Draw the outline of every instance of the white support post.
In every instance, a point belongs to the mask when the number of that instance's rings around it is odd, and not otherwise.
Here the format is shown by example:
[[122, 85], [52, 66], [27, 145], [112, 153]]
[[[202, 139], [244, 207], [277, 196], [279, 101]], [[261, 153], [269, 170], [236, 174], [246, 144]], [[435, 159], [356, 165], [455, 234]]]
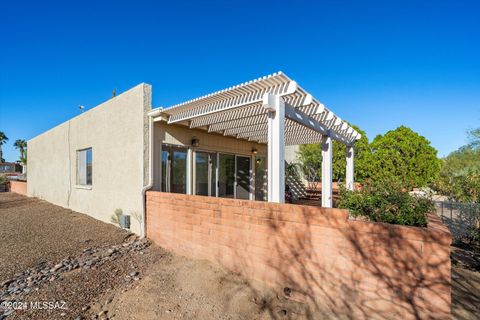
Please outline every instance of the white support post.
[[285, 104], [283, 100], [279, 95], [275, 95], [270, 93], [266, 93], [263, 98], [263, 106], [269, 111], [268, 114], [268, 201], [271, 202], [283, 203], [285, 200], [285, 121]]
[[354, 189], [354, 147], [352, 146], [347, 146], [346, 151], [346, 164], [347, 162], [346, 169], [346, 188], [349, 190], [353, 191]]
[[322, 188], [321, 192], [322, 196], [322, 207], [332, 208], [332, 141], [331, 137], [323, 135], [322, 140], [322, 146], [321, 144], [322, 152]]
[[193, 152], [191, 148], [188, 148], [187, 153], [187, 165], [186, 180], [187, 178], [186, 185], [186, 194], [190, 195], [193, 193], [192, 191], [192, 187], [193, 167]]
[[250, 200], [255, 200], [255, 194], [256, 192], [255, 187], [256, 173], [255, 169], [256, 163], [256, 154], [254, 153], [252, 153], [251, 158], [250, 184], [249, 182], [250, 190]]
[[220, 157], [219, 159], [220, 153], [217, 152], [215, 155], [216, 157], [215, 175], [216, 179], [215, 180], [215, 196], [218, 197], [219, 197], [219, 178], [220, 170], [219, 172]]

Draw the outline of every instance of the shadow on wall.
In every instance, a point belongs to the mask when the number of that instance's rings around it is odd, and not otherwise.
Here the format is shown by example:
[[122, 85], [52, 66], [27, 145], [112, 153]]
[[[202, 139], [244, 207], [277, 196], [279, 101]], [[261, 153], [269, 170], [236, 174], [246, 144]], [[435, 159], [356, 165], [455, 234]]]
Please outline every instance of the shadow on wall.
[[[436, 216], [429, 216], [429, 227], [424, 229], [348, 220], [348, 214], [345, 210], [202, 197], [156, 193], [149, 196], [149, 236], [160, 245], [181, 254], [195, 258], [201, 258], [216, 262], [235, 272], [271, 285], [288, 298], [305, 302], [308, 307], [303, 313], [304, 317], [311, 319], [325, 318], [386, 319], [450, 319], [451, 292], [450, 279], [450, 235]], [[273, 318], [282, 318], [275, 306], [267, 303], [265, 307]], [[252, 285], [252, 293], [259, 294]], [[160, 206], [162, 210], [150, 210]]]
[[[273, 218], [275, 212], [271, 212], [270, 227], [274, 234], [269, 242], [274, 244], [270, 249], [270, 257], [263, 262], [265, 266], [262, 272], [253, 271], [255, 278], [265, 281], [292, 299], [306, 302], [309, 306], [305, 314], [309, 319], [315, 319], [319, 316], [335, 318], [342, 317], [360, 319], [397, 319], [401, 318], [424, 319], [448, 319], [450, 311], [449, 287], [450, 259], [448, 253], [427, 259], [426, 265], [416, 262], [425, 260], [424, 250], [430, 250], [420, 243], [399, 240], [403, 236], [393, 231], [369, 235], [369, 240], [360, 233], [348, 228], [339, 231], [342, 235], [317, 236], [321, 233], [313, 234], [310, 227], [293, 230]], [[240, 241], [233, 253], [234, 261], [228, 268], [251, 277], [247, 270], [259, 268], [259, 261], [249, 259], [245, 252], [252, 249]], [[432, 236], [426, 246], [436, 247], [435, 243], [445, 239]], [[274, 305], [265, 305], [273, 317], [279, 314]], [[224, 255], [217, 255], [217, 262], [225, 264]], [[435, 269], [444, 274], [438, 277]], [[327, 245], [318, 246], [318, 241]], [[305, 224], [310, 226], [307, 218]], [[346, 242], [340, 243], [342, 237]], [[256, 291], [252, 285], [252, 292]], [[272, 268], [275, 272], [268, 271]]]

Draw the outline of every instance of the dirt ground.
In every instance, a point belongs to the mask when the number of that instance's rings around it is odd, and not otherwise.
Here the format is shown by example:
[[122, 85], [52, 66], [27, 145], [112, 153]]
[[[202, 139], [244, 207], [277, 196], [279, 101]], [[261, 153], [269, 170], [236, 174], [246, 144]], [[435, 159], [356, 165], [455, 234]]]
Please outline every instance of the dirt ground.
[[[36, 309], [16, 310], [9, 314], [6, 319], [146, 319], [338, 319], [304, 304], [292, 301], [256, 282], [252, 282], [205, 261], [193, 260], [174, 255], [153, 244], [144, 249], [129, 252], [101, 265], [87, 269], [81, 268], [63, 273], [58, 279], [42, 285], [20, 298], [24, 302], [49, 301], [65, 302], [65, 308], [48, 310]], [[49, 265], [57, 263], [67, 256], [75, 256], [90, 248], [107, 248], [124, 244], [133, 237], [127, 232], [84, 215], [39, 200], [12, 194], [0, 193], [0, 248], [2, 252], [0, 259], [0, 282], [11, 277], [16, 273], [35, 266], [45, 260]], [[452, 315], [454, 319], [478, 319], [480, 300], [480, 273], [475, 269], [468, 269], [468, 265], [461, 262], [459, 257], [469, 257], [464, 261], [471, 261], [472, 254], [463, 247], [462, 251], [455, 250], [452, 274]], [[0, 320], [5, 318], [0, 311]]]
[[480, 311], [480, 245], [461, 241], [455, 241], [452, 246], [452, 318], [466, 320], [475, 319], [479, 319]]
[[110, 305], [103, 310], [108, 310], [108, 314], [116, 314], [115, 319], [242, 319], [301, 319], [312, 318], [311, 309], [303, 304], [286, 299], [258, 283], [252, 282], [205, 261], [196, 261], [177, 256], [170, 255], [153, 267], [136, 287], [115, 297]]
[[452, 318], [460, 320], [475, 320], [480, 318], [480, 272], [477, 272], [463, 268], [454, 266], [452, 269]]

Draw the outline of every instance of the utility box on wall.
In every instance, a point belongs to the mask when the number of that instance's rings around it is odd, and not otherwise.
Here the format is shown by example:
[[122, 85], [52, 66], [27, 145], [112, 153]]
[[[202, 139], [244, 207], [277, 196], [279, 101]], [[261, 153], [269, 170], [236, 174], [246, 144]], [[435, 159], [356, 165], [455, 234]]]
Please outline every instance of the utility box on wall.
[[119, 223], [122, 228], [126, 229], [130, 229], [130, 215], [122, 215], [124, 214], [120, 215]]

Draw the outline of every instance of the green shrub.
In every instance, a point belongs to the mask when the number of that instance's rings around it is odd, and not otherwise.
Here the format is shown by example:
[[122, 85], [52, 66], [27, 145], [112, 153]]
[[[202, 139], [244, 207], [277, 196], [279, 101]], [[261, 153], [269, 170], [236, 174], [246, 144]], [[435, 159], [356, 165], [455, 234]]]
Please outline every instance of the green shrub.
[[8, 182], [8, 180], [4, 175], [0, 174], [0, 185], [7, 184]]
[[360, 190], [354, 191], [349, 191], [344, 188], [341, 189], [338, 207], [348, 209], [353, 216], [359, 216], [364, 217], [371, 221], [413, 226], [427, 226], [427, 221], [426, 214], [435, 210], [433, 202], [429, 199], [410, 195], [398, 182], [386, 180], [373, 183], [371, 182], [366, 183]]
[[476, 226], [470, 226], [467, 231], [468, 233], [468, 239], [470, 243], [480, 243], [480, 228]]

